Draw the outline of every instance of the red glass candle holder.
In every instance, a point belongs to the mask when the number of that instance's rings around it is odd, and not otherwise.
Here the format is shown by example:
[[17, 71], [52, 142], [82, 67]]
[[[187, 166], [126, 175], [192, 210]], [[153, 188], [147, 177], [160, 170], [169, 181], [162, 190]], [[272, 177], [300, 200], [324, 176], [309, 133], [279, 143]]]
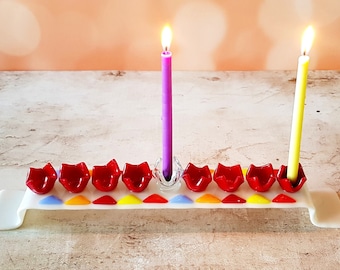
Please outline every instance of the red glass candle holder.
[[288, 192], [293, 193], [299, 191], [302, 187], [303, 186], [307, 179], [304, 172], [301, 164], [299, 164], [297, 180], [295, 181], [290, 181], [287, 177], [287, 166], [282, 165], [278, 173], [278, 181], [282, 189]]
[[54, 186], [55, 182], [57, 179], [57, 174], [55, 170], [51, 164], [47, 163], [43, 168], [30, 168], [27, 178], [26, 183], [27, 186], [34, 192], [41, 195], [50, 192]]
[[152, 178], [152, 171], [151, 171], [147, 162], [144, 162], [138, 165], [135, 165], [127, 163], [125, 165], [122, 176], [122, 180], [129, 190], [135, 192], [141, 192], [146, 189], [149, 183]]
[[244, 181], [244, 178], [241, 167], [240, 165], [231, 166], [225, 166], [219, 163], [213, 175], [213, 179], [221, 189], [228, 192], [235, 192]]
[[111, 191], [115, 189], [118, 183], [119, 178], [121, 174], [121, 172], [117, 163], [115, 159], [113, 159], [105, 165], [101, 166], [94, 166], [92, 172], [92, 183], [95, 187], [96, 189], [100, 191], [107, 192]]
[[247, 180], [250, 187], [254, 190], [255, 190], [259, 192], [267, 192], [276, 180], [276, 177], [271, 163], [268, 164], [263, 166], [258, 167], [251, 164], [246, 174], [246, 180]]
[[182, 177], [184, 180], [186, 184], [189, 189], [195, 192], [199, 192], [204, 191], [212, 180], [212, 178], [210, 170], [208, 166], [207, 165], [203, 167], [198, 167], [191, 163], [189, 163], [183, 173]]
[[71, 164], [62, 164], [61, 168], [59, 181], [64, 187], [64, 188], [70, 192], [74, 193], [78, 193], [82, 192], [85, 188], [90, 178], [90, 174], [88, 169], [85, 163], [83, 162], [82, 162], [75, 165]]

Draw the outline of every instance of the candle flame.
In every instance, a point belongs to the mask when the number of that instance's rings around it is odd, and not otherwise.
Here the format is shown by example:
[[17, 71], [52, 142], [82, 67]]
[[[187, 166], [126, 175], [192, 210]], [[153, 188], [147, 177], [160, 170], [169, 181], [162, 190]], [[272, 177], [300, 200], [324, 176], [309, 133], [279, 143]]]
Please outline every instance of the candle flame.
[[172, 33], [171, 28], [167, 25], [163, 28], [162, 35], [162, 46], [164, 51], [169, 51], [172, 38]]
[[314, 37], [314, 30], [312, 26], [308, 26], [304, 32], [302, 39], [301, 52], [302, 55], [307, 55], [309, 52], [312, 46], [313, 41]]

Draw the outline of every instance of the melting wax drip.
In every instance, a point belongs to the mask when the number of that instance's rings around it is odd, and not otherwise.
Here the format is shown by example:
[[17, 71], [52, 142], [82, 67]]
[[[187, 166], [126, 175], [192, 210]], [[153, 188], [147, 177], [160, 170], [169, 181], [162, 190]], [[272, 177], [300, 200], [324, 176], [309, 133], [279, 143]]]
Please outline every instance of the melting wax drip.
[[91, 201], [86, 198], [86, 197], [82, 195], [77, 195], [79, 196], [76, 196], [70, 199], [65, 202], [66, 205], [86, 205], [91, 203]]
[[92, 202], [94, 204], [102, 204], [113, 205], [117, 203], [115, 199], [108, 195], [104, 195], [106, 196], [103, 196], [97, 199]]
[[246, 201], [246, 200], [234, 194], [231, 194], [229, 195], [222, 200], [222, 203], [245, 203]]
[[220, 199], [213, 195], [209, 194], [206, 194], [202, 196], [197, 199], [196, 198], [196, 202], [201, 203], [219, 203], [221, 202]]
[[130, 194], [131, 195], [128, 195], [124, 197], [117, 202], [117, 204], [121, 205], [132, 204], [141, 204], [142, 202], [139, 198], [134, 195]]
[[253, 194], [255, 195], [250, 196], [247, 200], [248, 203], [255, 204], [267, 204], [271, 203], [271, 201], [262, 195], [258, 194]]
[[58, 205], [63, 203], [63, 201], [59, 198], [53, 195], [46, 197], [40, 200], [39, 203], [39, 204], [46, 205]]
[[145, 203], [167, 203], [168, 201], [168, 200], [161, 196], [157, 194], [153, 194], [149, 196], [142, 201]]
[[170, 200], [170, 203], [175, 203], [182, 204], [180, 203], [186, 204], [190, 204], [194, 202], [188, 197], [184, 195], [178, 195], [176, 196]]

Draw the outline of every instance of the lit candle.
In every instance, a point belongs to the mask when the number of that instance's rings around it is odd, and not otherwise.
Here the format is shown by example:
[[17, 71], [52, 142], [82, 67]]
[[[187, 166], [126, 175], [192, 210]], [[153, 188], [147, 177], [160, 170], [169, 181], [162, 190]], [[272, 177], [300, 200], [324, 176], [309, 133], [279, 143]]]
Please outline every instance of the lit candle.
[[163, 51], [161, 55], [162, 63], [162, 125], [163, 147], [163, 155], [162, 159], [163, 163], [163, 175], [166, 180], [169, 181], [171, 180], [172, 172], [172, 69], [171, 65], [172, 61], [172, 54], [169, 50], [172, 36], [171, 30], [169, 26], [165, 26], [162, 33], [162, 41]]
[[310, 59], [308, 55], [310, 48], [311, 48], [314, 36], [314, 30], [310, 25], [305, 31], [302, 38], [301, 55], [298, 61], [298, 67], [296, 81], [295, 96], [293, 113], [290, 143], [288, 163], [287, 170], [287, 178], [293, 182], [297, 180], [298, 175], [300, 152], [301, 137], [302, 133], [302, 128], [304, 112], [304, 107], [306, 92], [308, 69]]

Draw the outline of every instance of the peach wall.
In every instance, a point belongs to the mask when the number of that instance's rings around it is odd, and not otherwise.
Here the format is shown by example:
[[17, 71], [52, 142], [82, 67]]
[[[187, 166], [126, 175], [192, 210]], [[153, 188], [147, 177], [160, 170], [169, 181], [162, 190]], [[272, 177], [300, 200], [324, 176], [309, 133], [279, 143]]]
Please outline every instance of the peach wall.
[[296, 69], [297, 58], [300, 52], [300, 41], [303, 31], [308, 24], [312, 24], [317, 32], [311, 54], [311, 69], [340, 69], [340, 1], [334, 0], [167, 0], [0, 0], [0, 70], [42, 70], [104, 69], [147, 70], [159, 70], [161, 46], [160, 39], [162, 26], [168, 22], [173, 28], [173, 41], [171, 49], [174, 55], [174, 70], [235, 70]]

